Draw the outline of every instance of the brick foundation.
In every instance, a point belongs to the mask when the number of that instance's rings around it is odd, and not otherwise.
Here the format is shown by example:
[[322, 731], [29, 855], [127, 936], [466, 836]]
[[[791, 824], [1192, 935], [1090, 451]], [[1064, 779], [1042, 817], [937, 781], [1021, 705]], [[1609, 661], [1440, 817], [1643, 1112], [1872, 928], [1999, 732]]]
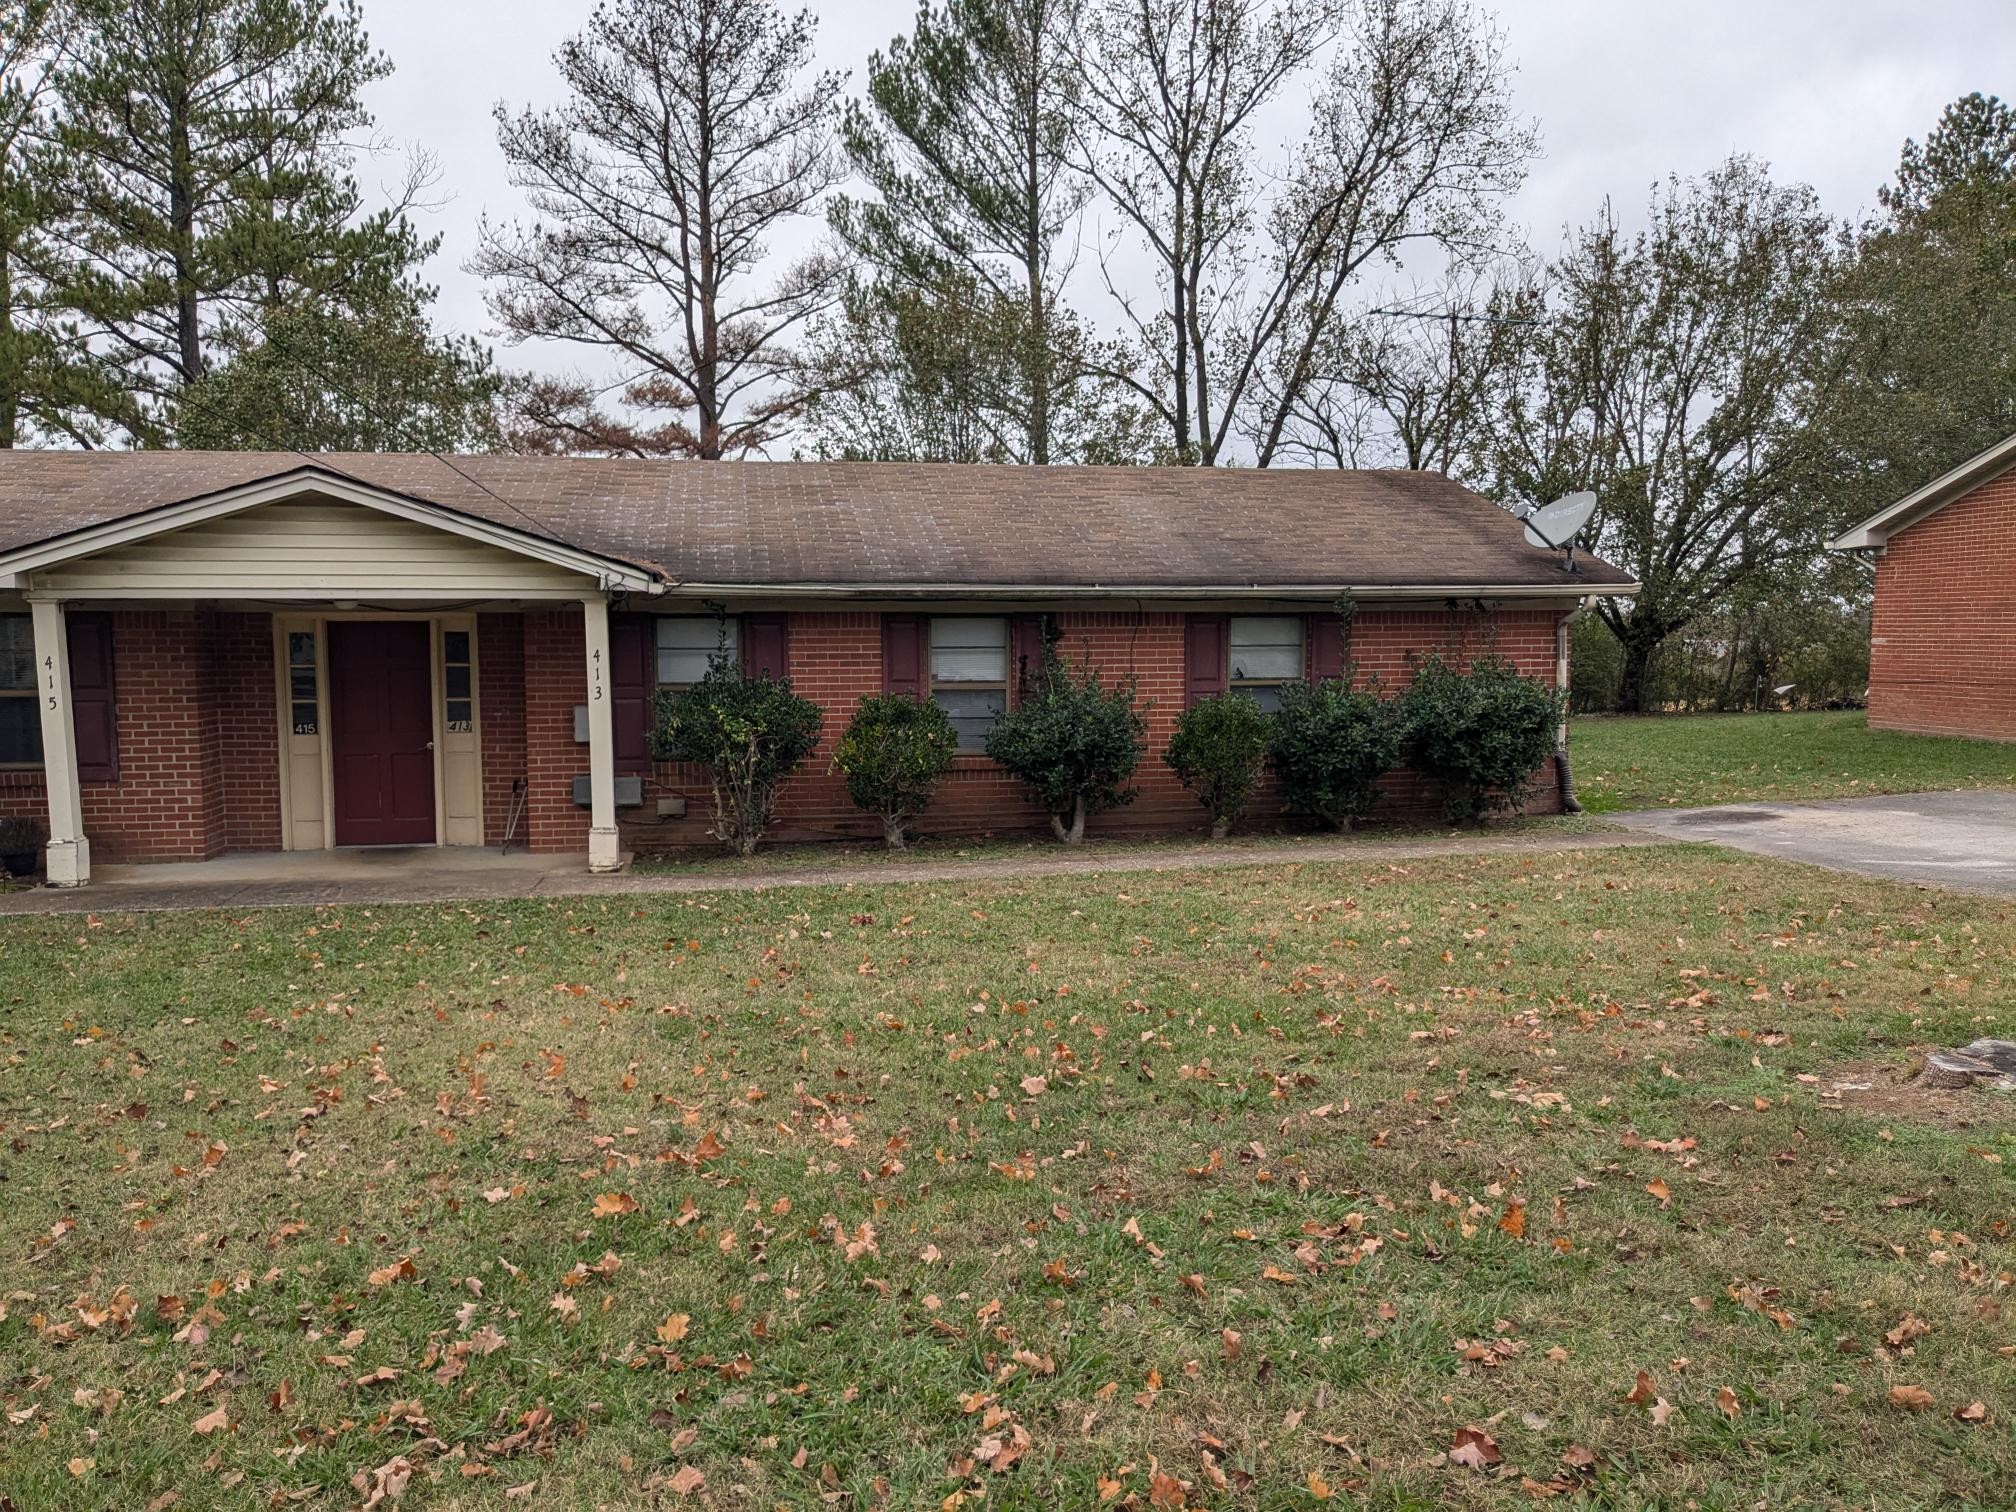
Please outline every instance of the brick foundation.
[[1869, 724], [1875, 728], [2016, 741], [2016, 560], [2016, 471], [1993, 480], [1892, 536], [1877, 562], [1870, 669]]

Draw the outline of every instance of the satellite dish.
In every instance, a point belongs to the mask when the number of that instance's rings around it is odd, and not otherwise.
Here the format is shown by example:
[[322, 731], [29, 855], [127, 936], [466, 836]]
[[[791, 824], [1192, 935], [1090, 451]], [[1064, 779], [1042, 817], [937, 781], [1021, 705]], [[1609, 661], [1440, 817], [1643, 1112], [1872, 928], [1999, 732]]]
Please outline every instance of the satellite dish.
[[1525, 539], [1531, 545], [1544, 549], [1563, 550], [1566, 554], [1566, 565], [1571, 572], [1575, 570], [1573, 556], [1576, 537], [1593, 515], [1598, 502], [1595, 492], [1580, 491], [1532, 511], [1525, 518]]

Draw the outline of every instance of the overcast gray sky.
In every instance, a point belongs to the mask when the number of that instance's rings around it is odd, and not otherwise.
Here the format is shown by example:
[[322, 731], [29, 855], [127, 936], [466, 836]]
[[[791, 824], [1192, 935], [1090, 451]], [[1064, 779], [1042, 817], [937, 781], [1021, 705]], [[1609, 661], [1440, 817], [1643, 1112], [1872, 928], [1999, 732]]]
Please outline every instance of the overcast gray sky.
[[[1945, 103], [1970, 90], [2016, 96], [2016, 0], [1505, 0], [1493, 7], [1517, 67], [1516, 94], [1523, 110], [1539, 121], [1544, 150], [1511, 214], [1544, 250], [1554, 246], [1563, 223], [1587, 219], [1609, 194], [1633, 221], [1652, 181], [1670, 172], [1700, 173], [1736, 149], [1760, 155], [1780, 179], [1810, 182], [1837, 217], [1868, 210], [1907, 136], [1924, 136]], [[461, 271], [481, 211], [508, 216], [522, 209], [494, 141], [492, 104], [552, 103], [559, 95], [550, 53], [591, 11], [588, 0], [363, 0], [367, 26], [397, 68], [371, 95], [381, 131], [439, 155], [448, 202], [428, 220], [446, 239], [430, 274], [443, 290], [436, 317], [444, 327], [476, 334], [486, 329], [478, 281]], [[858, 90], [867, 55], [907, 28], [915, 10], [908, 0], [815, 0], [822, 62], [849, 71]], [[1270, 123], [1280, 137], [1262, 146], [1281, 159], [1298, 121], [1292, 98]], [[566, 354], [518, 349], [506, 361], [544, 367], [574, 365]], [[1105, 315], [1089, 297], [1080, 301], [1095, 320]]]

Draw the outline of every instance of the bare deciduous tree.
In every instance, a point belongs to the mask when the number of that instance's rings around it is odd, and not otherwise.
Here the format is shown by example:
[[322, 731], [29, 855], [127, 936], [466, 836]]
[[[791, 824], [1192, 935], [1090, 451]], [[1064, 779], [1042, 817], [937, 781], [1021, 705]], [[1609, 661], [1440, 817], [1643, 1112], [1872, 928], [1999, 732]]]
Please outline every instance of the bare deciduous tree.
[[1239, 314], [1240, 267], [1255, 210], [1251, 132], [1253, 117], [1335, 33], [1335, 0], [1092, 0], [1080, 29], [1083, 165], [1121, 215], [1139, 231], [1154, 261], [1158, 295], [1152, 307], [1120, 288], [1104, 259], [1107, 284], [1138, 344], [1148, 370], [1134, 384], [1167, 424], [1175, 461], [1215, 463], [1234, 408], [1216, 393], [1217, 356]]
[[[1502, 36], [1464, 0], [1368, 0], [1351, 15], [1348, 39], [1328, 72], [1293, 185], [1274, 211], [1273, 281], [1258, 309], [1234, 374], [1232, 404], [1251, 399], [1247, 422], [1260, 466], [1276, 460], [1284, 433], [1350, 288], [1375, 262], [1397, 263], [1408, 247], [1425, 243], [1461, 260], [1499, 251], [1501, 206], [1522, 184], [1527, 164], [1538, 150], [1537, 130], [1514, 111]], [[1463, 331], [1453, 331], [1451, 361], [1460, 361]], [[1264, 365], [1270, 381], [1251, 382]]]
[[1545, 305], [1541, 289], [1516, 265], [1491, 270], [1457, 265], [1441, 285], [1417, 290], [1398, 308], [1381, 308], [1333, 317], [1309, 355], [1302, 382], [1287, 392], [1273, 388], [1273, 372], [1262, 374], [1259, 406], [1279, 407], [1282, 423], [1273, 460], [1342, 468], [1385, 467], [1438, 471], [1468, 481], [1481, 481], [1489, 472], [1493, 412], [1499, 387], [1515, 370], [1531, 339], [1523, 329], [1537, 321]]
[[555, 56], [571, 98], [553, 111], [496, 112], [500, 145], [536, 216], [530, 225], [483, 222], [472, 270], [493, 281], [488, 306], [511, 339], [558, 339], [603, 355], [621, 368], [620, 396], [631, 409], [673, 413], [661, 426], [643, 426], [603, 414], [589, 385], [546, 384], [540, 389], [557, 423], [544, 443], [566, 450], [637, 451], [712, 459], [757, 453], [780, 433], [805, 397], [793, 382], [788, 342], [794, 327], [833, 298], [838, 274], [829, 259], [809, 254], [770, 280], [758, 276], [771, 236], [816, 215], [843, 171], [832, 141], [840, 75], [820, 72], [800, 87], [813, 50], [810, 12], [787, 15], [771, 0], [609, 0]]
[[[1086, 166], [1122, 214], [1142, 233], [1156, 261], [1159, 298], [1154, 310], [1112, 288], [1149, 364], [1140, 389], [1168, 421], [1176, 456], [1207, 464], [1217, 462], [1236, 426], [1249, 434], [1260, 466], [1273, 461], [1345, 294], [1369, 265], [1419, 241], [1467, 252], [1492, 241], [1498, 203], [1518, 187], [1537, 140], [1512, 109], [1502, 39], [1462, 0], [1103, 0], [1086, 28]], [[1255, 114], [1341, 34], [1313, 104], [1313, 122], [1282, 191], [1263, 205], [1250, 135]], [[1263, 226], [1270, 252], [1252, 245]]]

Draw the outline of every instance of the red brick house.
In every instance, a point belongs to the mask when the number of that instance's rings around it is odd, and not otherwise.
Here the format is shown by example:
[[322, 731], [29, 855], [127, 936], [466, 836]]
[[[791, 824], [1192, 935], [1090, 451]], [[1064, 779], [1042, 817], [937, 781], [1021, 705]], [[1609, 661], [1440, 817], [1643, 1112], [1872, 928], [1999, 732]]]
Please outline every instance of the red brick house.
[[[978, 749], [988, 725], [1017, 693], [1014, 672], [1047, 633], [1112, 676], [1133, 675], [1151, 709], [1139, 801], [1099, 820], [1101, 828], [1194, 828], [1204, 815], [1156, 758], [1186, 700], [1231, 685], [1265, 699], [1282, 679], [1357, 669], [1397, 686], [1420, 654], [1495, 651], [1552, 680], [1565, 666], [1565, 619], [1589, 595], [1633, 591], [1623, 573], [1584, 556], [1577, 572], [1524, 542], [1516, 520], [1437, 474], [660, 462], [472, 456], [12, 452], [0, 456], [0, 816], [47, 820], [50, 880], [84, 882], [93, 860], [144, 861], [359, 845], [496, 845], [511, 837], [537, 851], [585, 853], [591, 869], [617, 868], [624, 852], [706, 842], [706, 792], [691, 772], [653, 762], [645, 735], [653, 689], [692, 681], [722, 638], [745, 667], [785, 673], [826, 711], [829, 746], [864, 693], [895, 688], [944, 702], [973, 750], [960, 757], [924, 828], [983, 832], [1042, 825], [1043, 815]], [[780, 839], [870, 835], [820, 751], [788, 785], [775, 833]], [[1399, 774], [1390, 804], [1420, 809], [1434, 796]]]
[[1871, 727], [2016, 741], [2016, 436], [2012, 436], [1896, 502], [1830, 543], [1831, 550], [1869, 555], [1876, 566], [1868, 701]]

